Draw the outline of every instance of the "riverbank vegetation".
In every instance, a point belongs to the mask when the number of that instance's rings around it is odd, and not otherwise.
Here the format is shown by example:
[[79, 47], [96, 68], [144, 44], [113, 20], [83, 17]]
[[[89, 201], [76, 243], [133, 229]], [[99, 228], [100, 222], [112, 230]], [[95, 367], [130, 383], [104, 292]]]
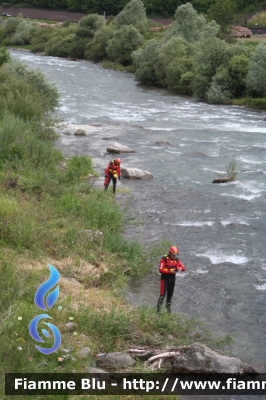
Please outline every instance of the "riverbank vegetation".
[[[95, 14], [90, 14], [82, 18], [78, 24], [67, 24], [63, 27], [50, 27], [40, 28], [36, 23], [26, 20], [21, 16], [8, 19], [0, 28], [3, 43], [7, 46], [30, 46], [32, 52], [42, 52], [46, 55], [69, 58], [73, 60], [82, 59], [101, 63], [105, 67], [134, 72], [136, 81], [144, 85], [152, 85], [162, 87], [178, 94], [193, 96], [214, 104], [241, 104], [265, 108], [265, 66], [266, 42], [247, 42], [231, 38], [229, 33], [235, 8], [228, 0], [218, 1], [212, 5], [205, 16], [197, 12], [189, 2], [178, 7], [174, 15], [174, 19], [168, 28], [157, 26], [155, 22], [147, 19], [144, 4], [139, 0], [131, 0], [117, 16], [106, 23], [102, 16]], [[213, 19], [216, 14], [220, 16], [219, 24]], [[224, 15], [221, 10], [222, 5], [226, 6]]]
[[[1, 341], [0, 348], [1, 381], [0, 396], [3, 397], [3, 372], [85, 372], [85, 368], [94, 365], [94, 357], [99, 352], [124, 351], [133, 346], [148, 346], [159, 347], [167, 345], [175, 346], [184, 345], [199, 341], [220, 349], [231, 341], [229, 337], [213, 339], [199, 322], [185, 317], [164, 312], [158, 315], [152, 306], [131, 307], [124, 299], [125, 285], [129, 278], [138, 278], [151, 271], [168, 244], [158, 244], [147, 252], [141, 243], [125, 240], [123, 236], [125, 217], [117, 205], [112, 194], [95, 188], [88, 175], [96, 175], [91, 158], [79, 155], [66, 160], [54, 146], [54, 141], [58, 139], [53, 128], [57, 121], [50, 118], [58, 103], [58, 93], [55, 87], [48, 83], [40, 71], [32, 70], [23, 64], [10, 59], [8, 53], [2, 48], [0, 54], [0, 185], [1, 189], [0, 202], [0, 296]], [[49, 278], [48, 264], [52, 265], [62, 274], [59, 283], [60, 295], [56, 305], [49, 310], [49, 315], [62, 334], [62, 345], [58, 351], [48, 356], [36, 351], [34, 339], [29, 335], [29, 322], [41, 312], [33, 302], [37, 288]], [[103, 233], [102, 240], [94, 242], [87, 235], [89, 231]], [[86, 359], [81, 358], [79, 351], [87, 346], [91, 349]], [[43, 347], [48, 348], [52, 346], [53, 340], [46, 337]], [[67, 322], [76, 323], [74, 332], [67, 329]], [[104, 396], [108, 400], [116, 400], [116, 396]], [[144, 368], [136, 365], [134, 372]]]

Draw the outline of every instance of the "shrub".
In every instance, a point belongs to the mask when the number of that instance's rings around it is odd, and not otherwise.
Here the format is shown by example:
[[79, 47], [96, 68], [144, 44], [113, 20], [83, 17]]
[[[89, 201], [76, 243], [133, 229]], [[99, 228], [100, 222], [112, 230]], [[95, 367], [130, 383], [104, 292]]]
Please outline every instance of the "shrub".
[[211, 85], [206, 94], [207, 96], [208, 101], [213, 104], [229, 104], [232, 97], [232, 93], [221, 85], [217, 83], [216, 79], [214, 79]]
[[9, 54], [5, 48], [1, 47], [0, 48], [0, 66], [10, 60], [10, 58]]
[[[28, 98], [33, 98], [35, 95], [38, 99], [36, 106], [36, 111], [38, 108], [38, 106], [42, 108], [42, 112], [53, 111], [58, 104], [59, 94], [57, 88], [50, 84], [45, 76], [40, 70], [36, 70], [30, 69], [27, 65], [20, 62], [14, 61], [5, 64], [0, 72], [2, 72], [4, 76], [4, 80], [7, 86], [7, 88], [11, 84], [10, 80], [14, 79], [14, 84], [20, 86], [21, 95], [24, 95], [26, 103]], [[16, 90], [12, 91], [10, 87], [9, 91], [9, 95], [13, 98], [16, 94]], [[26, 109], [22, 111], [26, 114], [27, 110]], [[1, 87], [0, 92], [1, 94]]]

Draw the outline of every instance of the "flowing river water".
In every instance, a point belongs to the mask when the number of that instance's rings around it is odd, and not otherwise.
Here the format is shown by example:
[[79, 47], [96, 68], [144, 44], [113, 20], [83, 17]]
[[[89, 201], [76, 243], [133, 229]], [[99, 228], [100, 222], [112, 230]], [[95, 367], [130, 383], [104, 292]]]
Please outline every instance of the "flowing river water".
[[[178, 275], [172, 308], [174, 312], [201, 319], [210, 331], [218, 335], [235, 333], [235, 341], [230, 354], [252, 364], [260, 371], [266, 371], [266, 347], [265, 343], [266, 321], [265, 309], [266, 303], [266, 123], [263, 112], [235, 106], [221, 106], [206, 104], [195, 99], [173, 95], [164, 90], [138, 86], [131, 74], [106, 70], [100, 66], [86, 62], [47, 57], [19, 51], [10, 50], [12, 57], [26, 62], [29, 66], [42, 70], [50, 80], [55, 83], [60, 93], [60, 105], [56, 113], [66, 124], [87, 125], [97, 122], [101, 127], [94, 127], [90, 135], [83, 137], [63, 135], [57, 144], [65, 155], [86, 154], [93, 157], [94, 165], [101, 175], [100, 184], [103, 185], [103, 170], [111, 158], [105, 152], [111, 142], [103, 141], [106, 137], [136, 150], [135, 154], [121, 154], [122, 166], [135, 167], [151, 172], [154, 179], [131, 181], [123, 179], [118, 184], [118, 189], [129, 188], [131, 193], [118, 192], [115, 199], [122, 204], [126, 202], [135, 215], [134, 220], [126, 226], [125, 236], [153, 245], [167, 239], [180, 248], [180, 258], [187, 268], [186, 272]], [[159, 293], [158, 259], [154, 266], [154, 272], [143, 279], [129, 282], [127, 297], [132, 304], [147, 304], [155, 307]], [[224, 184], [212, 184], [212, 180], [218, 177], [235, 158], [238, 173], [236, 181]]]

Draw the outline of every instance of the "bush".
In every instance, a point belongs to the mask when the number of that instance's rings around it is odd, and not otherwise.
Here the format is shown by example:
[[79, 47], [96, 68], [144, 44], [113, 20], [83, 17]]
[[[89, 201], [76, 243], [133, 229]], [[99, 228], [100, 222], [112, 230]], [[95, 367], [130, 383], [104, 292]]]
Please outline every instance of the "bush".
[[232, 93], [228, 90], [226, 90], [223, 86], [218, 84], [216, 80], [214, 79], [210, 87], [207, 92], [207, 98], [210, 103], [215, 104], [230, 104], [230, 100], [232, 97]]
[[10, 58], [9, 54], [5, 48], [1, 47], [0, 48], [0, 66], [10, 60]]
[[[16, 113], [24, 118], [28, 116], [28, 117], [32, 118], [35, 114], [40, 116], [42, 114], [49, 111], [53, 111], [58, 104], [59, 95], [56, 87], [52, 86], [44, 75], [40, 70], [32, 70], [23, 63], [15, 61], [7, 62], [0, 71], [1, 80], [0, 95], [5, 96], [10, 99], [9, 103], [10, 109], [13, 109]], [[21, 105], [14, 103], [12, 105], [12, 99], [19, 98]], [[29, 108], [28, 110], [26, 104], [28, 104]], [[34, 112], [34, 107], [36, 108], [36, 112]]]

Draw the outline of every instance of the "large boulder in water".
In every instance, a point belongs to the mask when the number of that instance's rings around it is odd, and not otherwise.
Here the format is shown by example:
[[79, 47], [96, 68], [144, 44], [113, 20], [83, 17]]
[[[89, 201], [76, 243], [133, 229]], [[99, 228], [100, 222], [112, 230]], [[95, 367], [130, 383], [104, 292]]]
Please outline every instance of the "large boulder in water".
[[123, 153], [135, 153], [137, 152], [131, 149], [126, 146], [119, 143], [114, 143], [110, 145], [111, 146], [107, 148], [107, 152], [110, 153], [120, 154]]
[[121, 172], [123, 178], [134, 179], [148, 179], [153, 178], [152, 174], [150, 172], [141, 170], [136, 168], [123, 168], [122, 167]]

